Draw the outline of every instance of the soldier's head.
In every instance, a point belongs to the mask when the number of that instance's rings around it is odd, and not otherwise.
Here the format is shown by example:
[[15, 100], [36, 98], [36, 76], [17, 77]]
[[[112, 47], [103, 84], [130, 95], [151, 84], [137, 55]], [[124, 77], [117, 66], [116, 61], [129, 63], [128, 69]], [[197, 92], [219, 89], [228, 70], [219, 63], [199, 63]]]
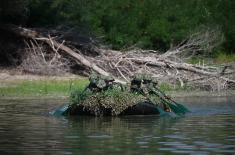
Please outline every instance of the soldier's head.
[[141, 74], [135, 74], [132, 79], [135, 81], [142, 81], [143, 77], [143, 75]]
[[154, 78], [153, 77], [152, 82], [154, 85], [158, 85], [158, 82], [156, 78]]
[[102, 89], [106, 86], [106, 82], [102, 79], [100, 79], [102, 78], [98, 79], [97, 84], [96, 84], [98, 88]]
[[143, 74], [143, 78], [142, 81], [143, 79], [143, 84], [147, 84], [152, 82], [152, 78], [151, 75], [145, 74], [144, 76]]
[[113, 78], [110, 76], [104, 76], [103, 78], [106, 83], [112, 82], [115, 81], [114, 78]]
[[89, 81], [91, 82], [98, 79], [98, 75], [94, 72], [92, 72], [89, 77]]

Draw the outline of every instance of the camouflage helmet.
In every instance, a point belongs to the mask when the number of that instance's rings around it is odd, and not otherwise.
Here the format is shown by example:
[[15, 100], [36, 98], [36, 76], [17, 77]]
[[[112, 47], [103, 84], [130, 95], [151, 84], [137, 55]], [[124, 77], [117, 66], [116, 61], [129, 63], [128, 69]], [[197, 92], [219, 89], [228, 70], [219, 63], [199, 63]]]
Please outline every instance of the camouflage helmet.
[[89, 81], [91, 82], [98, 79], [98, 77], [97, 73], [94, 72], [93, 71], [89, 77]]
[[101, 78], [106, 82], [110, 82], [114, 81], [114, 78], [110, 76], [102, 76]]
[[143, 79], [143, 74], [137, 73], [139, 74], [135, 74], [133, 77], [133, 80], [140, 81], [144, 80]]
[[151, 75], [150, 74], [147, 74], [143, 75], [143, 81], [146, 81], [151, 82], [153, 80]]
[[101, 89], [105, 87], [106, 85], [106, 84], [105, 80], [100, 78], [101, 79], [98, 79], [96, 84], [98, 88], [102, 88]]
[[152, 81], [152, 83], [157, 85], [158, 83], [158, 82], [157, 78], [153, 78]]

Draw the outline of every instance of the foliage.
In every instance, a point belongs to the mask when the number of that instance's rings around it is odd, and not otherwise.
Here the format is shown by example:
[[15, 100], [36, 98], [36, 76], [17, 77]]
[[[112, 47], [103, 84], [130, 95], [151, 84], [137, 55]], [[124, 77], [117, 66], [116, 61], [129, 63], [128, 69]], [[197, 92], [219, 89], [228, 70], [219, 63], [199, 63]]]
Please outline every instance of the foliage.
[[[32, 2], [32, 19], [33, 19], [35, 13], [35, 17], [39, 18], [39, 20], [31, 20], [43, 23], [56, 23], [61, 22], [61, 20], [66, 21], [76, 26], [86, 26], [98, 36], [104, 36], [104, 38], [107, 42], [112, 44], [114, 48], [121, 48], [133, 45], [134, 44], [147, 48], [152, 48], [166, 50], [172, 45], [178, 44], [180, 42], [189, 34], [200, 26], [205, 25], [210, 27], [212, 25], [220, 26], [225, 34], [227, 40], [223, 46], [229, 48], [230, 50], [234, 50], [233, 37], [234, 29], [232, 25], [234, 25], [234, 10], [233, 12], [234, 1], [230, 0], [222, 1], [218, 0], [214, 1], [210, 0], [202, 1], [195, 0], [189, 1], [178, 0], [174, 1], [169, 0], [165, 1], [159, 0], [119, 0], [118, 2], [114, 0], [99, 0], [95, 1], [89, 0], [71, 0], [67, 1], [63, 0], [50, 1], [44, 0], [39, 3]], [[53, 19], [48, 20], [49, 19], [44, 17], [52, 16], [50, 15], [53, 14]], [[43, 8], [47, 11], [41, 12], [41, 8]]]
[[216, 50], [214, 53], [210, 54], [211, 55], [206, 57], [200, 56], [193, 57], [187, 61], [189, 62], [187, 63], [200, 65], [207, 64], [213, 64], [218, 65], [220, 64], [231, 63], [235, 62], [235, 53], [228, 53], [220, 50]]
[[[145, 87], [137, 86], [139, 88], [131, 89], [132, 87], [122, 90], [116, 87], [110, 87], [106, 90], [94, 91], [88, 87], [82, 91], [76, 91], [72, 92], [71, 97], [72, 102], [68, 111], [75, 111], [82, 106], [84, 110], [85, 109], [89, 111], [96, 116], [102, 116], [110, 112], [112, 116], [116, 116], [120, 114], [125, 110], [130, 107], [134, 106], [138, 104], [146, 102], [155, 106], [158, 110], [160, 114], [163, 114], [162, 111], [166, 111], [170, 112], [171, 111], [178, 115], [184, 114], [190, 111], [181, 104], [178, 103], [173, 100], [162, 91], [158, 88], [154, 86], [149, 83], [149, 85]], [[132, 82], [132, 86], [135, 84]], [[90, 81], [93, 82], [93, 80]]]
[[227, 63], [232, 62], [230, 63], [235, 62], [235, 53], [232, 54], [228, 53], [228, 54], [222, 51], [218, 52], [216, 52], [216, 53], [213, 60], [214, 60], [214, 63], [219, 64]]
[[104, 111], [110, 108], [112, 115], [117, 115], [129, 107], [133, 106], [139, 103], [144, 101], [145, 98], [143, 96], [134, 94], [127, 91], [120, 91], [120, 89], [114, 89], [116, 88], [113, 89], [108, 89], [108, 90], [96, 93], [93, 93], [89, 91], [78, 91], [72, 92], [71, 96], [72, 106], [82, 105], [87, 109], [88, 109], [93, 112], [94, 112], [94, 115], [99, 116], [103, 115]]
[[121, 0], [117, 1], [113, 0], [54, 0], [14, 0], [10, 1], [6, 0], [2, 0], [0, 10], [2, 19], [7, 17], [9, 20], [14, 21], [9, 16], [17, 20], [19, 15], [21, 16], [28, 17], [27, 24], [30, 26], [42, 26], [66, 24], [72, 25], [72, 27], [85, 27], [90, 31], [101, 37], [114, 48], [119, 49], [135, 45], [146, 48], [159, 49], [163, 51], [179, 43], [190, 34], [201, 26], [212, 27], [220, 27], [225, 35], [225, 42], [221, 48], [228, 53], [233, 53], [235, 48], [235, 25], [234, 14], [235, 0], [191, 0], [189, 1], [181, 0]]
[[0, 3], [0, 23], [4, 22], [7, 23], [12, 23], [17, 24], [26, 22], [27, 14], [29, 13], [28, 6], [28, 0], [1, 0]]
[[81, 89], [76, 89], [72, 91], [70, 95], [70, 100], [72, 104], [76, 104], [77, 105], [79, 104], [87, 98], [93, 94], [89, 91], [85, 91]]

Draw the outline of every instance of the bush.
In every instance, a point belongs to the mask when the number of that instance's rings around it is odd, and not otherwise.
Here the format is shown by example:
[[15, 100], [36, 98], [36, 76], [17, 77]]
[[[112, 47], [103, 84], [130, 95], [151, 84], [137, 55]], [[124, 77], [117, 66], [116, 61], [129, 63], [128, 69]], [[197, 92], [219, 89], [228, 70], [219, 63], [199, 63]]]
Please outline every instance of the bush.
[[222, 30], [225, 36], [226, 40], [223, 45], [224, 51], [230, 54], [234, 52], [235, 46], [234, 42], [235, 38], [234, 15], [235, 0], [204, 0], [206, 1], [192, 0], [188, 1], [182, 0], [126, 0], [95, 0], [39, 0], [13, 0], [11, 1], [3, 0], [0, 5], [1, 21], [7, 20], [13, 22], [19, 20], [19, 16], [28, 18], [27, 23], [30, 26], [56, 26], [62, 24], [72, 25], [72, 27], [84, 27], [98, 36], [103, 38], [107, 43], [112, 45], [114, 49], [119, 49], [134, 45], [145, 48], [160, 49], [164, 51], [177, 44], [193, 31], [202, 25], [213, 28], [219, 26]]

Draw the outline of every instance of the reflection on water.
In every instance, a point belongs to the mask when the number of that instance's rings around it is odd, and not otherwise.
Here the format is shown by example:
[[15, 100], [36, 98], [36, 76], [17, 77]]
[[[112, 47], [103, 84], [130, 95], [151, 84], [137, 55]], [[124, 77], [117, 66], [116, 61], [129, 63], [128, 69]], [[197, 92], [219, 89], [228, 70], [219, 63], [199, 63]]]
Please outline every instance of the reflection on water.
[[66, 101], [48, 100], [0, 100], [0, 154], [79, 154], [178, 154], [233, 154], [235, 151], [235, 108], [234, 97], [226, 98], [206, 98], [179, 98], [178, 101], [186, 102], [192, 112], [186, 116], [181, 118], [160, 118], [157, 116], [137, 116], [94, 118], [96, 117], [76, 117], [70, 118], [50, 116], [48, 113]]

